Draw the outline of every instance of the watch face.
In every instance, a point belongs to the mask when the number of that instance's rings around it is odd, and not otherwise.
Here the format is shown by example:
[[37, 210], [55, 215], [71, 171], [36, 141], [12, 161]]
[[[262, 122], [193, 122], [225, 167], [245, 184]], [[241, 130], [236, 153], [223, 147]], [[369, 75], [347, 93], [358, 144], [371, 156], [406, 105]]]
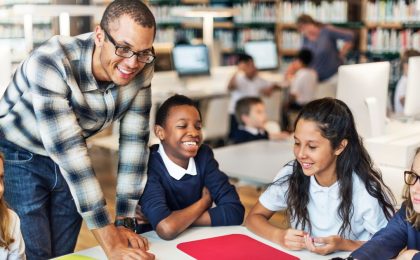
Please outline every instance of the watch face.
[[134, 218], [126, 218], [125, 217], [123, 226], [129, 229], [134, 231], [135, 229], [135, 222]]

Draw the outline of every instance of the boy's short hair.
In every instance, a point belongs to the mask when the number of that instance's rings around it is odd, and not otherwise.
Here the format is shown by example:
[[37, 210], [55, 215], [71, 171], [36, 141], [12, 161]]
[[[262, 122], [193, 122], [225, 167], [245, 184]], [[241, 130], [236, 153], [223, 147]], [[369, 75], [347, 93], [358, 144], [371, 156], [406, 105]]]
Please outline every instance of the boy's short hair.
[[242, 53], [238, 54], [238, 57], [237, 64], [242, 63], [246, 63], [252, 61], [253, 61], [253, 57], [245, 53]]
[[199, 114], [200, 118], [202, 118], [201, 113], [197, 106], [195, 102], [189, 98], [183, 95], [179, 95], [177, 94], [172, 96], [162, 103], [158, 110], [156, 114], [155, 125], [159, 125], [163, 127], [165, 125], [170, 109], [174, 107], [179, 106], [185, 105], [195, 107], [197, 110]]
[[250, 111], [252, 106], [258, 104], [262, 104], [263, 102], [261, 98], [257, 97], [244, 97], [237, 101], [235, 108], [235, 116], [239, 124], [245, 125], [244, 124], [244, 122], [242, 120], [242, 115], [249, 115]]
[[312, 62], [313, 56], [312, 52], [308, 49], [303, 49], [301, 50], [300, 50], [297, 56], [297, 59], [302, 62], [305, 66], [307, 66]]

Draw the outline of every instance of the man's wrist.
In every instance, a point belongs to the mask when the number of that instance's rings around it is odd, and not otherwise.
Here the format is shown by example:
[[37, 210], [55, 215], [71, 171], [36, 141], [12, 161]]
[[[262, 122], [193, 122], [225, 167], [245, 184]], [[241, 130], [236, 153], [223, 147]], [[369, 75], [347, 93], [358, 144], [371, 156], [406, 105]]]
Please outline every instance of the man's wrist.
[[121, 226], [131, 230], [134, 232], [136, 232], [137, 221], [136, 218], [121, 217], [117, 217], [114, 223], [115, 226], [117, 227], [121, 227]]

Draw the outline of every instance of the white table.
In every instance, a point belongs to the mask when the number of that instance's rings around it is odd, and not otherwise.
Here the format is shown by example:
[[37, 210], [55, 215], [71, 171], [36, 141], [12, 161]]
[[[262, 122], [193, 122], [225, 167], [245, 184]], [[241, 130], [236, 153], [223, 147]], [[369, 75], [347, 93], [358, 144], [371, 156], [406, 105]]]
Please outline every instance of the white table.
[[[150, 250], [156, 257], [156, 259], [164, 260], [195, 259], [176, 248], [179, 243], [225, 235], [232, 234], [243, 234], [253, 238], [261, 242], [285, 252], [303, 259], [317, 260], [318, 259], [330, 259], [334, 257], [347, 257], [350, 252], [338, 252], [325, 256], [317, 255], [306, 250], [298, 251], [293, 251], [284, 249], [277, 245], [269, 241], [259, 237], [249, 231], [243, 226], [230, 226], [226, 227], [199, 227], [191, 228], [182, 233], [179, 237], [170, 241], [161, 240], [153, 230], [142, 235], [148, 238], [150, 245]], [[88, 256], [98, 260], [107, 259], [105, 254], [101, 248], [99, 246], [74, 253], [76, 255]]]
[[245, 181], [253, 182], [259, 184], [270, 184], [281, 168], [287, 163], [294, 159], [293, 148], [293, 141], [273, 141], [263, 140], [234, 145], [214, 149], [214, 154], [221, 170], [231, 177], [235, 177]]

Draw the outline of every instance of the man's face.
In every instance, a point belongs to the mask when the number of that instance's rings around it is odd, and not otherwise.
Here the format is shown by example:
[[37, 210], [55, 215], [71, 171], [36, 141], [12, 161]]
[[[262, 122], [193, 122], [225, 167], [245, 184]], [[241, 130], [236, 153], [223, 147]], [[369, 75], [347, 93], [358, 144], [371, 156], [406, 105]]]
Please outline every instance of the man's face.
[[138, 73], [143, 69], [146, 64], [138, 60], [138, 56], [134, 55], [129, 58], [121, 57], [116, 54], [116, 46], [126, 52], [132, 51], [136, 53], [141, 53], [146, 55], [151, 53], [154, 36], [154, 28], [150, 28], [144, 27], [136, 23], [133, 19], [125, 15], [109, 23], [107, 31], [98, 26], [96, 30], [95, 42], [96, 46], [94, 57], [93, 72], [96, 79], [100, 81], [112, 81], [117, 85], [124, 86], [131, 82]]

